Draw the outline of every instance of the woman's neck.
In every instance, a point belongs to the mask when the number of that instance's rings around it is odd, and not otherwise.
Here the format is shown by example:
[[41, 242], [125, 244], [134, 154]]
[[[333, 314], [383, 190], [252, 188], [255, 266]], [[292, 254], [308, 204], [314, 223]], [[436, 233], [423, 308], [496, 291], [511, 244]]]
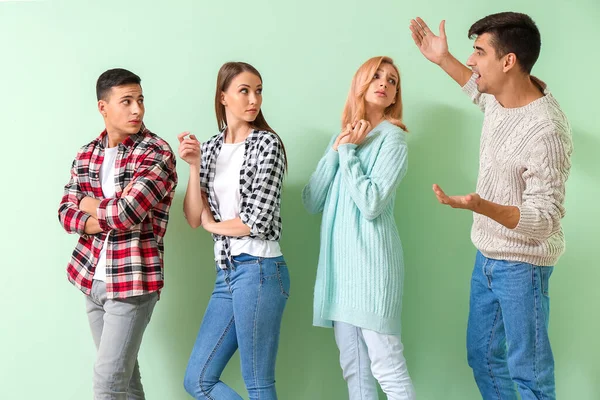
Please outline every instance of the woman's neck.
[[248, 122], [243, 120], [239, 120], [232, 123], [228, 124], [225, 134], [224, 143], [230, 144], [239, 143], [245, 141], [250, 134], [252, 128]]
[[378, 125], [385, 119], [385, 109], [378, 107], [370, 106], [367, 102], [366, 106], [365, 115], [366, 120], [370, 123], [372, 128]]

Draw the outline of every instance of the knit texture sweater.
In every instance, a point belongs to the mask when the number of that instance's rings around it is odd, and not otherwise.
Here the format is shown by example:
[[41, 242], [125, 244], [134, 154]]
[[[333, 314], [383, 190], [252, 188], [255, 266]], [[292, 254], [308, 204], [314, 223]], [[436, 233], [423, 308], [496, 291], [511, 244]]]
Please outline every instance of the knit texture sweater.
[[402, 289], [404, 275], [403, 252], [393, 213], [396, 190], [407, 169], [407, 147], [404, 131], [387, 121], [383, 121], [371, 131], [361, 145], [347, 144], [340, 145], [337, 152], [332, 149], [333, 138], [302, 194], [304, 206], [311, 213], [323, 213], [321, 228], [320, 252], [314, 294], [314, 326], [331, 327], [333, 321], [345, 322], [360, 327], [388, 334], [400, 334], [401, 328]]
[[511, 205], [520, 208], [520, 220], [515, 228], [511, 230], [485, 216], [475, 213], [471, 236], [473, 243], [486, 257], [497, 259], [529, 263], [538, 266], [554, 266], [566, 247], [561, 222], [564, 215], [565, 183], [569, 175], [572, 149], [571, 130], [568, 122], [558, 103], [542, 82], [534, 78], [544, 91], [544, 96], [523, 107], [505, 108], [491, 95], [478, 92], [474, 75], [462, 89], [485, 114], [480, 144], [480, 159], [477, 192], [482, 198], [503, 205]]

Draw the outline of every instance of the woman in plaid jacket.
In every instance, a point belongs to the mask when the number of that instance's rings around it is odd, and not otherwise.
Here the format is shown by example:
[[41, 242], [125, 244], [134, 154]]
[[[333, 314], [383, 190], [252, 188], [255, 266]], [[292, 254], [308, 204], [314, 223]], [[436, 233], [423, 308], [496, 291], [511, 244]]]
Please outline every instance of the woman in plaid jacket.
[[267, 123], [261, 111], [262, 97], [262, 79], [258, 71], [249, 64], [237, 62], [223, 64], [218, 74], [215, 101], [216, 114], [220, 133], [201, 145], [195, 137], [186, 132], [179, 135], [179, 154], [190, 166], [190, 176], [184, 202], [184, 210], [187, 221], [194, 228], [201, 226], [213, 235], [216, 266], [216, 282], [187, 367], [184, 385], [189, 394], [198, 399], [241, 400], [241, 396], [220, 380], [221, 373], [236, 350], [240, 349], [242, 372], [250, 399], [276, 399], [275, 380], [275, 364], [282, 316], [289, 293], [290, 281], [288, 270], [279, 246], [281, 231], [280, 196], [286, 165], [285, 149], [280, 139]]

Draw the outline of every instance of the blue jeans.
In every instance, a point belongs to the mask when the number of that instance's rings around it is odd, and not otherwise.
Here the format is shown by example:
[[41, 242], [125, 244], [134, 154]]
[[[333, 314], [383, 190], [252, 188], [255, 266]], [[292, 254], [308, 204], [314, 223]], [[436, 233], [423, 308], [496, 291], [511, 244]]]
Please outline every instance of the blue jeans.
[[218, 269], [215, 286], [189, 360], [184, 380], [184, 386], [187, 392], [196, 399], [241, 400], [241, 396], [220, 380], [222, 372], [232, 356], [239, 347], [240, 352], [242, 375], [251, 400], [259, 399], [268, 400], [277, 399], [275, 387], [275, 364], [278, 346], [282, 316], [289, 295], [290, 283], [289, 273], [283, 257], [263, 258], [243, 254], [233, 257], [233, 262], [227, 270]]
[[467, 344], [468, 360], [483, 399], [517, 400], [517, 388], [522, 400], [544, 399], [555, 399], [554, 362], [548, 334], [549, 310], [549, 279], [554, 267], [541, 267], [526, 263], [490, 259], [478, 252], [472, 277], [471, 286], [470, 309], [467, 333]]

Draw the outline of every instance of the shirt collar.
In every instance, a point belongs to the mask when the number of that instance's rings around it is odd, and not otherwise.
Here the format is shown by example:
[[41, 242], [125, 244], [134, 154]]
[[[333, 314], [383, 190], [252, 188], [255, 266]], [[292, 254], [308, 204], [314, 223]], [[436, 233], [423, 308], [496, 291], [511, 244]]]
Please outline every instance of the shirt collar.
[[[128, 148], [136, 144], [144, 138], [150, 132], [143, 124], [139, 132], [135, 134], [129, 136], [120, 144], [127, 148]], [[107, 147], [107, 130], [105, 129], [96, 139], [96, 143], [99, 147], [103, 149]]]

